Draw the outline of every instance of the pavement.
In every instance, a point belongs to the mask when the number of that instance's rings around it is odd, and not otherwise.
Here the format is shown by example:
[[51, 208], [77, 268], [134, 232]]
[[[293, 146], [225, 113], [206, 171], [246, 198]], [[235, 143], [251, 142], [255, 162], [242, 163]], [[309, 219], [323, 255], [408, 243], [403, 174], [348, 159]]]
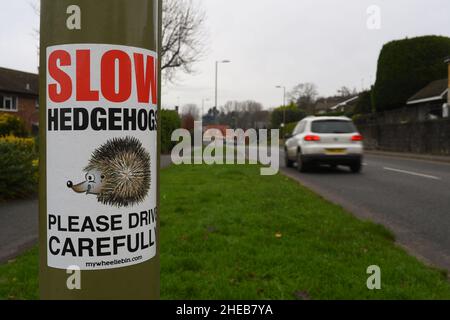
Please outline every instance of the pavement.
[[[20, 254], [36, 245], [38, 241], [38, 198], [0, 203], [0, 263], [3, 263], [14, 258]], [[161, 155], [161, 167], [164, 168], [171, 165], [171, 158], [167, 155]]]
[[334, 169], [321, 167], [309, 173], [300, 173], [294, 168], [284, 168], [284, 151], [280, 150], [280, 160], [282, 173], [298, 181], [330, 201], [342, 206], [360, 218], [370, 220], [384, 225], [396, 235], [397, 242], [409, 252], [428, 264], [450, 271], [450, 164], [446, 163], [369, 153], [365, 156], [363, 172], [359, 174], [353, 174], [345, 167]]
[[38, 237], [38, 199], [29, 199], [31, 200], [13, 201], [4, 203], [0, 203], [0, 263], [7, 261], [13, 258], [18, 254], [30, 248], [37, 243]]

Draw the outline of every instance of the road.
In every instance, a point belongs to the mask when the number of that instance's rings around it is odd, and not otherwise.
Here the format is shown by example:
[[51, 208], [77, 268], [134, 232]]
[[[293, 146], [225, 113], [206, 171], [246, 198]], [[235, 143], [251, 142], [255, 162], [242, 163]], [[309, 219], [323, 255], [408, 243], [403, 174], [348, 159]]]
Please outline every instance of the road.
[[361, 218], [370, 220], [384, 225], [393, 231], [399, 244], [403, 246], [409, 251], [426, 262], [450, 271], [450, 164], [385, 156], [366, 154], [363, 173], [359, 174], [353, 174], [345, 167], [334, 169], [322, 167], [305, 174], [297, 172], [297, 170], [284, 167], [284, 151], [280, 151], [280, 158], [281, 169], [283, 173], [299, 181], [300, 183], [318, 193], [327, 199], [342, 206]]
[[[4, 203], [0, 203], [0, 264], [12, 258], [35, 245], [38, 239], [38, 199], [29, 199], [31, 200], [13, 201]], [[161, 157], [161, 167], [164, 168], [171, 165], [171, 157], [163, 154]]]

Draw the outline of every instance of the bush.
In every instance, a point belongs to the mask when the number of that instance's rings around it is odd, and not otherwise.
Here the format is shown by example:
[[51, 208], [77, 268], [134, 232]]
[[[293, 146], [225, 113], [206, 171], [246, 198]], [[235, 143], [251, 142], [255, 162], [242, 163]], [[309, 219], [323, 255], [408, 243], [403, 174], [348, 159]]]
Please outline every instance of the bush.
[[289, 123], [283, 128], [282, 129], [280, 134], [282, 139], [283, 138], [287, 136], [285, 135], [292, 135], [293, 132], [298, 123], [299, 122], [291, 122], [293, 123]]
[[298, 122], [305, 118], [307, 115], [306, 113], [298, 108], [295, 103], [292, 103], [288, 106], [284, 107], [280, 107], [274, 110], [271, 115], [271, 124], [273, 129], [275, 129], [280, 128], [282, 123], [283, 123], [284, 113], [286, 114], [286, 122], [287, 124], [295, 122]]
[[34, 146], [34, 140], [30, 138], [20, 138], [9, 136], [5, 137], [0, 137], [0, 200], [19, 198], [23, 198], [28, 196], [36, 191], [37, 183], [37, 174], [38, 168]]
[[360, 94], [360, 95], [356, 104], [354, 112], [355, 115], [360, 114], [367, 114], [372, 113], [372, 92], [370, 91], [365, 91]]
[[24, 121], [20, 118], [14, 115], [8, 114], [0, 114], [0, 137], [9, 136], [9, 135], [19, 137], [28, 137], [29, 133], [27, 129]]
[[173, 131], [181, 127], [181, 120], [177, 112], [172, 110], [161, 110], [161, 153], [170, 153], [172, 149], [177, 143], [171, 141], [171, 136]]
[[434, 80], [443, 79], [447, 77], [447, 68], [444, 62], [445, 57], [449, 55], [450, 51], [450, 38], [439, 36], [427, 36], [390, 42], [385, 45], [381, 51], [378, 63], [377, 78], [372, 97], [372, 106], [376, 106], [376, 111], [383, 111], [405, 106], [408, 99], [418, 91]]

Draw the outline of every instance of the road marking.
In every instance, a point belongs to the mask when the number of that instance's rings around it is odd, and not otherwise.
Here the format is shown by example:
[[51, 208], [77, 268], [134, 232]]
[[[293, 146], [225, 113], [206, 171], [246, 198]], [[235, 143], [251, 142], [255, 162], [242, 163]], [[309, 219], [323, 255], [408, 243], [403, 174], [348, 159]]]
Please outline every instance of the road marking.
[[415, 172], [408, 171], [397, 169], [386, 167], [384, 167], [384, 170], [401, 173], [407, 174], [420, 177], [436, 180], [442, 180], [441, 178], [434, 176], [424, 174]]

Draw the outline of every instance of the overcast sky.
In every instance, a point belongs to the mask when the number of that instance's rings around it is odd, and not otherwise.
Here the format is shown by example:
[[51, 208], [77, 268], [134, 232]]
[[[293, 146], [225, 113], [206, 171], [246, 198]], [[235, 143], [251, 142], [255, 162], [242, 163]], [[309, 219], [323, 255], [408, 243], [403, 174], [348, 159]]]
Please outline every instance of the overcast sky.
[[[391, 40], [430, 34], [450, 36], [450, 1], [446, 0], [197, 0], [201, 1], [207, 16], [206, 28], [209, 34], [208, 50], [205, 59], [196, 65], [196, 75], [179, 76], [177, 83], [163, 86], [163, 106], [172, 108], [176, 104], [196, 103], [201, 108], [202, 98], [210, 99], [204, 107], [211, 107], [214, 103], [214, 65], [216, 60], [230, 59], [233, 63], [220, 66], [219, 79], [219, 105], [223, 105], [227, 100], [257, 100], [268, 109], [282, 103], [282, 92], [274, 87], [279, 84], [291, 88], [298, 83], [311, 82], [317, 84], [320, 95], [332, 95], [343, 85], [353, 88], [368, 87], [375, 79], [377, 59], [382, 45]], [[37, 41], [33, 31], [38, 25], [38, 19], [29, 4], [31, 0], [0, 0], [0, 66], [33, 72], [37, 70]], [[381, 10], [381, 29], [371, 31], [366, 25], [370, 16], [366, 11], [372, 5], [377, 5]]]

